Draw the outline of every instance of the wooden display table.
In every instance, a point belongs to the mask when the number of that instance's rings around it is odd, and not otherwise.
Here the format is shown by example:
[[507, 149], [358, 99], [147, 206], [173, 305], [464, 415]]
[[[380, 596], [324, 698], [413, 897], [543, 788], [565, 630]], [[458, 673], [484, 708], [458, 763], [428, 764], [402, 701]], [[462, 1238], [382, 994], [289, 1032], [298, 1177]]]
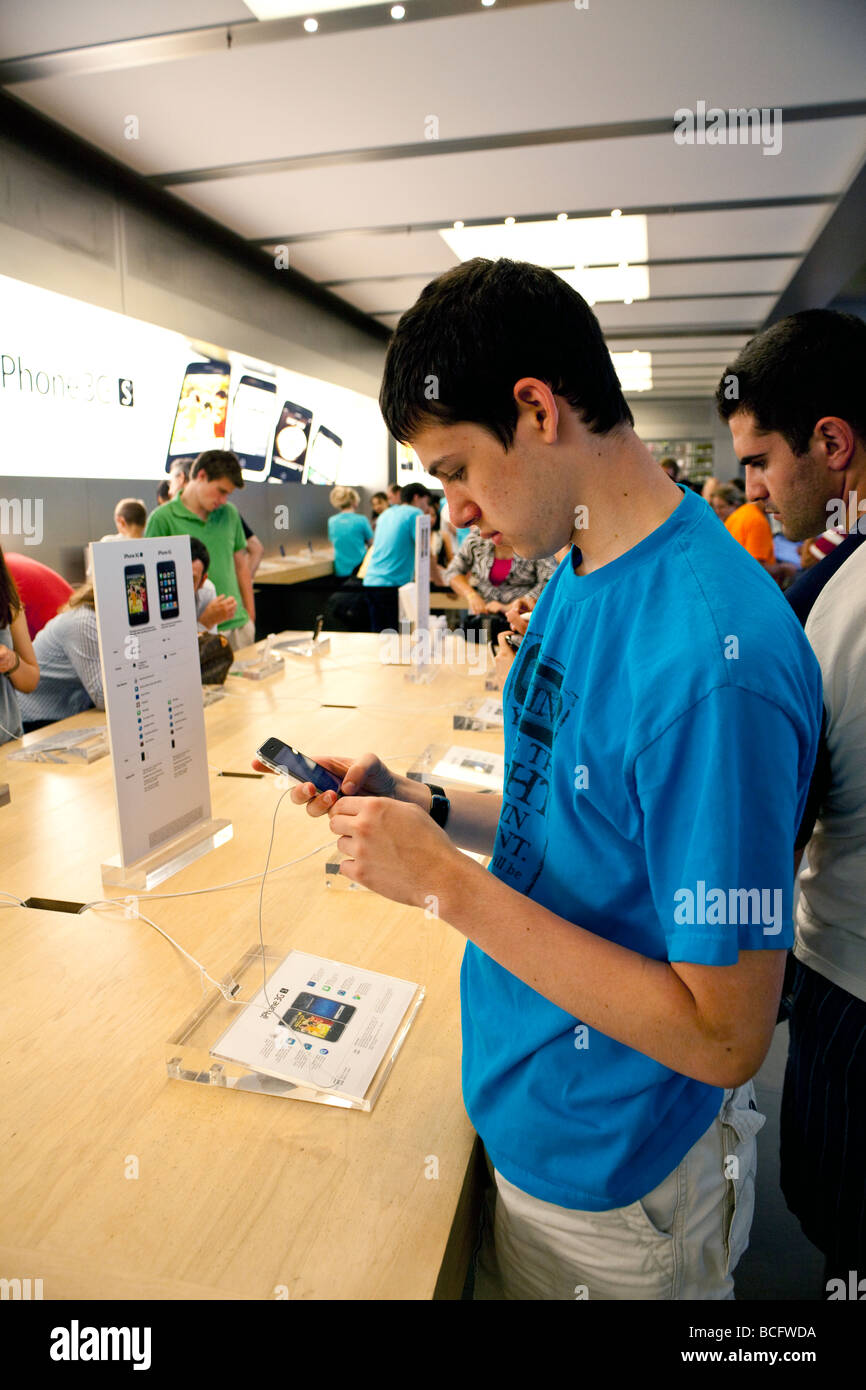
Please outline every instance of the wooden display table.
[[[77, 915], [10, 906], [0, 909], [0, 967], [6, 992], [0, 1032], [4, 1069], [0, 1119], [4, 1142], [4, 1176], [0, 1209], [0, 1278], [42, 1278], [45, 1299], [459, 1299], [474, 1233], [475, 1138], [461, 1101], [458, 975], [464, 940], [445, 923], [362, 890], [325, 889], [326, 851], [268, 876], [263, 903], [264, 940], [279, 953], [301, 948], [425, 984], [427, 996], [374, 1111], [369, 1114], [169, 1081], [164, 1062], [165, 1041], [202, 998], [200, 972], [153, 929], [118, 906]], [[432, 686], [406, 684], [406, 668], [381, 666], [377, 636], [333, 634], [329, 657], [287, 660], [284, 674], [258, 683], [230, 677], [226, 698], [204, 711], [212, 768], [248, 772], [257, 745], [273, 734], [314, 755], [375, 749], [400, 772], [431, 741], [500, 749], [501, 735], [451, 732], [451, 706], [483, 690], [484, 682], [465, 668], [441, 668]], [[0, 887], [9, 894], [83, 901], [104, 897], [98, 864], [117, 848], [110, 759], [83, 766], [8, 762], [11, 744], [0, 749], [0, 777], [13, 791], [0, 850]], [[138, 896], [138, 906], [220, 979], [258, 938], [258, 880], [221, 892], [182, 897]], [[210, 887], [262, 872], [277, 795], [276, 781], [220, 777], [213, 771], [213, 814], [233, 819], [234, 839], [160, 886], [165, 894]], [[271, 867], [333, 842], [328, 830], [285, 799], [278, 816]], [[66, 722], [74, 726], [105, 720], [94, 710]]]

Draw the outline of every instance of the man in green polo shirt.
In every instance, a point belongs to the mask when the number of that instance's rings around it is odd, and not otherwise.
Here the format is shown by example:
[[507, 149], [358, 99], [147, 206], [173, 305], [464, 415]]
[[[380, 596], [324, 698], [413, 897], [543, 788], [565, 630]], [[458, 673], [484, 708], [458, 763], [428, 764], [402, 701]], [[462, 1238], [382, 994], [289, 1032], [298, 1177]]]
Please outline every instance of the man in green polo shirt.
[[146, 538], [184, 534], [196, 537], [205, 544], [210, 556], [209, 575], [218, 593], [234, 597], [237, 602], [236, 616], [218, 625], [235, 651], [255, 641], [255, 612], [251, 574], [245, 536], [238, 511], [228, 500], [235, 489], [244, 487], [240, 464], [235, 454], [229, 451], [208, 450], [199, 455], [192, 466], [190, 480], [179, 495], [150, 513], [145, 530]]

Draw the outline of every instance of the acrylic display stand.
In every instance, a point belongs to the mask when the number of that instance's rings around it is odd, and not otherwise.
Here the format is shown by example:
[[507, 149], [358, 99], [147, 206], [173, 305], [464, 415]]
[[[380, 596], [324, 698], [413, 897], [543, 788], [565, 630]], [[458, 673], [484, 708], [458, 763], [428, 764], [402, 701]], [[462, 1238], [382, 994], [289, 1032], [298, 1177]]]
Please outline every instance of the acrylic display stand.
[[[249, 949], [222, 983], [234, 996], [228, 1000], [220, 990], [213, 989], [167, 1042], [165, 1055], [168, 1078], [210, 1086], [305, 1101], [347, 1109], [372, 1110], [425, 996], [424, 986], [419, 986], [381, 1063], [361, 1101], [257, 1072], [237, 1062], [216, 1059], [210, 1055], [210, 1050], [243, 1009], [250, 1005], [262, 989], [263, 977], [262, 948], [256, 945]], [[264, 969], [269, 977], [285, 958], [266, 945], [264, 949]]]
[[233, 664], [228, 673], [230, 677], [259, 681], [284, 672], [284, 663], [281, 655], [275, 653], [271, 650], [267, 649], [259, 655], [241, 662]]
[[457, 730], [504, 731], [504, 722], [501, 700], [476, 698], [465, 702], [453, 716], [453, 728]]
[[274, 653], [311, 658], [327, 654], [330, 650], [330, 638], [319, 636], [321, 630], [318, 626], [311, 634], [293, 637], [281, 637], [277, 641], [272, 634], [267, 638], [266, 655]]
[[11, 795], [9, 785], [4, 783], [0, 783], [0, 807], [7, 805], [11, 802]]
[[107, 887], [124, 887], [143, 892], [149, 891], [205, 854], [217, 848], [232, 838], [233, 832], [232, 821], [222, 818], [211, 818], [167, 842], [149, 855], [126, 865], [121, 863], [120, 854], [101, 864], [102, 883]]
[[504, 758], [501, 753], [441, 744], [428, 745], [407, 771], [407, 776], [412, 780], [449, 787], [501, 793], [504, 781]]
[[283, 652], [287, 655], [311, 658], [327, 654], [330, 650], [330, 638], [326, 637], [314, 642], [310, 637], [281, 641], [274, 644], [274, 651]]
[[218, 702], [226, 697], [226, 691], [222, 685], [206, 685], [202, 687], [203, 695], [203, 708], [207, 708], [212, 704]]
[[48, 762], [57, 764], [68, 763], [88, 764], [109, 754], [107, 726], [103, 724], [70, 730], [48, 736], [9, 754], [10, 761]]

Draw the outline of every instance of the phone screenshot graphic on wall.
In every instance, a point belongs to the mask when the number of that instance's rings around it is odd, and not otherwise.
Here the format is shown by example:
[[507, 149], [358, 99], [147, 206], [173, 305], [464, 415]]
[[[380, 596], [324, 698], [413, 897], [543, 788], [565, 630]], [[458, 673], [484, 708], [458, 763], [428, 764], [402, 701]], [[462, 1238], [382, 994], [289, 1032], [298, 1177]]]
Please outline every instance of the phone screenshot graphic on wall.
[[130, 626], [137, 626], [145, 624], [149, 621], [149, 611], [147, 585], [144, 565], [127, 565], [124, 569], [127, 609]]

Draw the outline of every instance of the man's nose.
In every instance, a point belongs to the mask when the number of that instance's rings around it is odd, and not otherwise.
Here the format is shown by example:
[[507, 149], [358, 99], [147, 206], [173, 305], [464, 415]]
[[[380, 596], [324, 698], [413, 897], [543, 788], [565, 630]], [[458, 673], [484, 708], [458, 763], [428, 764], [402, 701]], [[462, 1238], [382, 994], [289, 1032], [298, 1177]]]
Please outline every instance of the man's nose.
[[765, 483], [762, 470], [753, 468], [747, 465], [745, 469], [746, 495], [747, 501], [752, 502], [769, 498], [769, 491]]
[[446, 487], [445, 491], [448, 504], [450, 519], [455, 528], [462, 528], [467, 527], [474, 523], [481, 515], [480, 509], [467, 494]]

